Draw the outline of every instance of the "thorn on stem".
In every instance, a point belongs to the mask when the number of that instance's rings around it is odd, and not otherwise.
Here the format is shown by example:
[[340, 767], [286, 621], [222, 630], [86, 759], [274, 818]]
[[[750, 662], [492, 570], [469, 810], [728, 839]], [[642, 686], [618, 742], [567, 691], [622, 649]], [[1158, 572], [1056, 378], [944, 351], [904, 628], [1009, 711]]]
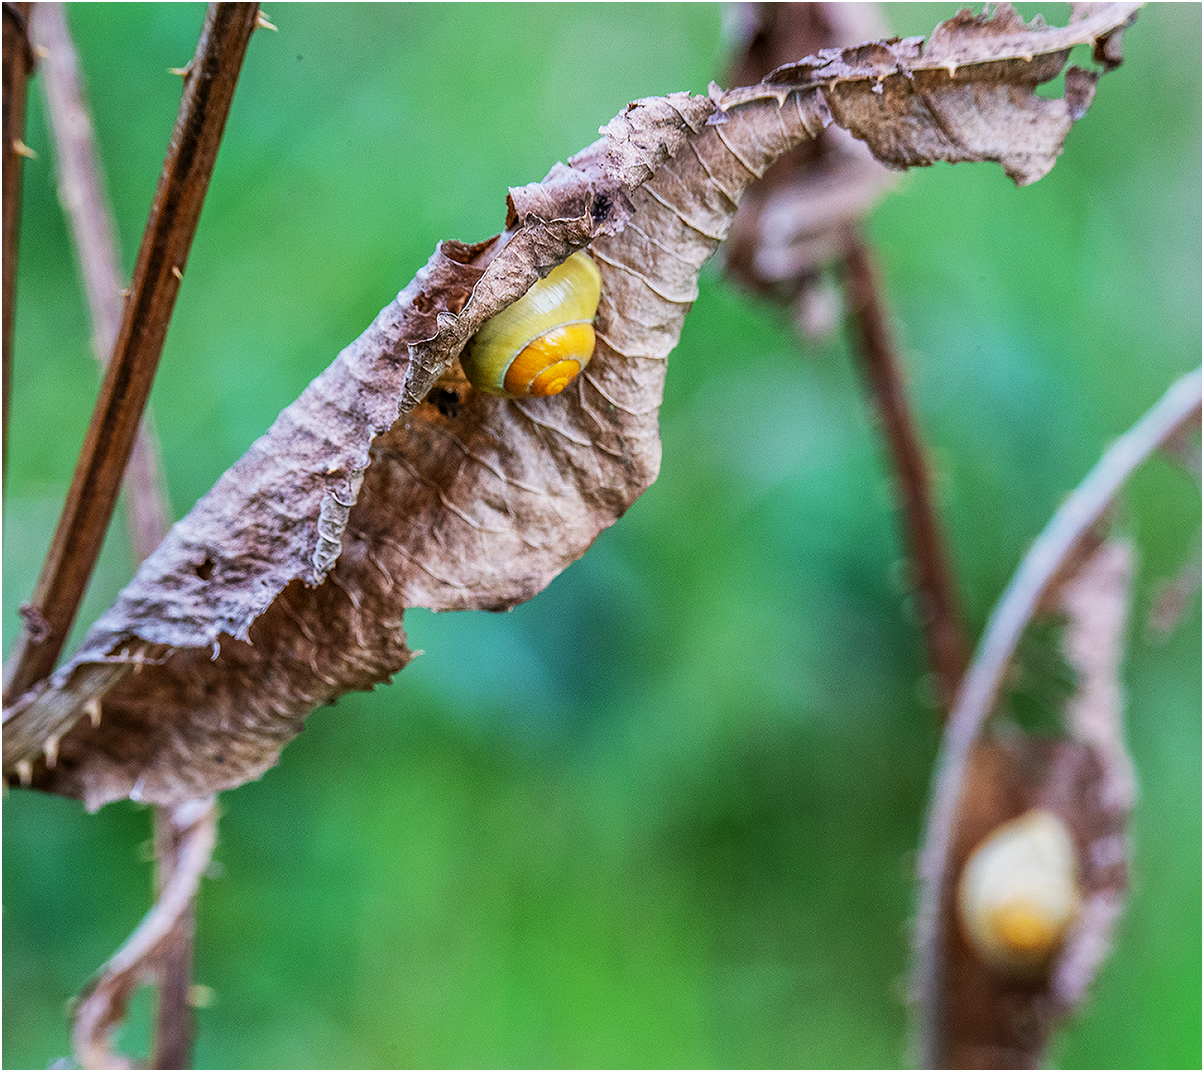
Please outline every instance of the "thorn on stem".
[[14, 139], [12, 143], [13, 151], [18, 155], [33, 160], [38, 160], [38, 153], [20, 139]]
[[268, 20], [262, 11], [258, 11], [256, 19], [256, 28], [260, 28], [278, 32], [278, 27]]
[[24, 603], [18, 608], [18, 613], [23, 620], [25, 628], [32, 643], [42, 643], [52, 635], [53, 628], [39, 607], [31, 603]]
[[178, 266], [173, 265], [171, 270], [172, 274], [177, 280], [182, 281], [182, 272]]
[[167, 68], [167, 73], [186, 78], [190, 75], [193, 65], [191, 60], [188, 64], [182, 67]]

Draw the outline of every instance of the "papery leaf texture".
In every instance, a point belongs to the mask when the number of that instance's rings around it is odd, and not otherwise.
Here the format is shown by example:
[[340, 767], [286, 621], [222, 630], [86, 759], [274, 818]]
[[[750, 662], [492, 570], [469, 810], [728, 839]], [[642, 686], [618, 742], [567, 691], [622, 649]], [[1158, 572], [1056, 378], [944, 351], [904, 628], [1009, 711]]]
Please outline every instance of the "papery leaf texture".
[[[537, 183], [509, 191], [505, 233], [475, 246], [445, 241], [415, 277], [173, 529], [62, 668], [5, 712], [5, 779], [82, 799], [91, 809], [121, 797], [168, 805], [242, 784], [270, 767], [311, 711], [350, 690], [373, 688], [409, 662], [402, 617], [407, 608], [502, 610], [532, 597], [588, 548], [656, 478], [660, 460], [658, 414], [667, 362], [697, 291], [698, 274], [726, 235], [742, 193], [781, 155], [836, 120], [894, 168], [952, 160], [998, 160], [1017, 182], [1032, 182], [1053, 165], [1072, 122], [1086, 109], [1088, 76], [1068, 74], [1066, 99], [1038, 98], [1034, 87], [1059, 73], [1073, 43], [1113, 42], [1137, 5], [1113, 3], [1062, 30], [1025, 25], [1006, 4], [991, 18], [958, 15], [929, 38], [864, 45], [781, 68], [757, 87], [637, 100], [601, 130], [601, 138]], [[562, 395], [516, 402], [469, 388], [454, 361], [475, 330], [574, 250], [587, 247], [603, 273], [597, 351], [586, 371]]]

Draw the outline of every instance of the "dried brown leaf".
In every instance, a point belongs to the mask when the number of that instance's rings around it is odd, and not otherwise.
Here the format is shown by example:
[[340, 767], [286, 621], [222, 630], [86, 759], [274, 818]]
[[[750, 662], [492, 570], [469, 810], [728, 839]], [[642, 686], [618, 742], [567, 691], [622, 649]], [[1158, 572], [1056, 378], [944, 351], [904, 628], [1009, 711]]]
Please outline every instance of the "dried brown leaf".
[[1032, 736], [1007, 728], [978, 740], [966, 768], [960, 811], [949, 854], [949, 876], [960, 875], [971, 852], [997, 828], [1036, 807], [1059, 817], [1071, 835], [1078, 860], [1081, 907], [1076, 921], [1048, 968], [1028, 976], [1009, 975], [988, 965], [967, 941], [950, 896], [943, 908], [944, 987], [940, 996], [942, 1035], [933, 1054], [939, 1067], [992, 1068], [1039, 1067], [1053, 1029], [1082, 1001], [1110, 947], [1111, 930], [1122, 909], [1127, 885], [1127, 821], [1134, 797], [1133, 773], [1123, 739], [1120, 667], [1129, 598], [1132, 552], [1128, 544], [1114, 539], [1078, 560], [1078, 568], [1061, 587], [1057, 606], [1064, 619], [1058, 632], [1067, 660], [1076, 673], [1077, 686], [1060, 713], [1066, 732], [1055, 736]]
[[993, 15], [974, 15], [965, 9], [935, 29], [931, 37], [878, 42], [842, 50], [826, 50], [815, 56], [777, 69], [759, 86], [730, 92], [720, 101], [723, 109], [782, 87], [824, 86], [835, 122], [866, 142], [876, 157], [890, 168], [905, 168], [947, 162], [996, 160], [1019, 186], [1032, 183], [1052, 169], [1072, 123], [1081, 116], [1090, 98], [1087, 83], [1095, 76], [1070, 73], [1066, 99], [1038, 97], [1035, 87], [1059, 75], [1074, 45], [1092, 43], [1100, 62], [1119, 62], [1120, 33], [1133, 19], [1140, 3], [1097, 4], [1089, 16], [1064, 28], [1047, 28], [1039, 17], [1027, 26], [1009, 4], [1000, 4]]
[[[1127, 879], [1126, 824], [1134, 793], [1133, 776], [1123, 741], [1119, 677], [1128, 604], [1132, 552], [1123, 542], [1098, 540], [1098, 527], [1132, 472], [1167, 442], [1199, 422], [1202, 384], [1199, 369], [1177, 380], [1155, 406], [1110, 447], [1036, 540], [998, 605], [961, 686], [946, 729], [920, 862], [922, 888], [914, 943], [918, 1061], [924, 1067], [1037, 1067], [1052, 1029], [1082, 999], [1108, 949], [1112, 926], [1121, 910]], [[1044, 975], [1018, 980], [1001, 976], [972, 951], [958, 928], [952, 893], [969, 852], [990, 832], [1034, 805], [1053, 812], [1067, 825], [1076, 848], [1084, 907]], [[1014, 667], [1021, 638], [1041, 614], [1059, 613], [1062, 651], [1075, 679], [1074, 693], [1059, 711], [1060, 732], [1042, 737], [990, 722], [1008, 669]]]
[[[873, 159], [866, 145], [841, 128], [832, 124], [815, 140], [804, 142], [778, 160], [750, 190], [742, 202], [723, 252], [725, 271], [748, 288], [794, 306], [796, 323], [808, 338], [829, 335], [839, 323], [840, 301], [832, 281], [820, 269], [841, 255], [849, 224], [860, 220], [894, 181], [893, 176]], [[878, 4], [858, 3], [774, 4], [743, 4], [745, 45], [729, 71], [729, 81], [737, 85], [751, 83], [795, 57], [885, 34]]]
[[[48, 689], [15, 712], [6, 731], [6, 769], [25, 781], [84, 799], [91, 807], [124, 796], [160, 803], [204, 795], [261, 774], [312, 709], [353, 688], [371, 688], [408, 662], [401, 617], [406, 608], [501, 610], [533, 596], [592, 543], [655, 478], [661, 455], [656, 421], [666, 362], [696, 291], [698, 273], [726, 232], [740, 192], [787, 146], [820, 130], [827, 114], [813, 93], [764, 141], [752, 121], [723, 129], [704, 126], [712, 102], [683, 95], [634, 104], [604, 130], [604, 138], [537, 185], [511, 191], [507, 239], [469, 247], [446, 242], [410, 286], [306, 391], [170, 534]], [[422, 401], [476, 328], [566, 255], [589, 240], [605, 282], [598, 317], [599, 347], [586, 374], [563, 395], [518, 403], [489, 397], [448, 377], [434, 403]], [[20, 742], [50, 739], [73, 718], [49, 762]], [[100, 724], [77, 718], [105, 678]]]
[[[585, 550], [654, 480], [661, 460], [657, 421], [666, 363], [697, 290], [698, 273], [726, 235], [741, 195], [781, 155], [824, 129], [833, 104], [866, 134], [888, 142], [900, 123], [933, 129], [945, 112], [869, 113], [850, 102], [873, 92], [886, 55], [894, 94], [911, 82], [906, 63], [928, 72], [918, 49], [884, 43], [801, 65], [827, 74], [699, 99], [682, 93], [634, 103], [602, 130], [602, 138], [537, 183], [509, 191], [506, 233], [476, 246], [445, 242], [413, 280], [171, 532], [66, 665], [6, 711], [3, 760], [6, 779], [83, 799], [90, 808], [124, 796], [164, 804], [209, 795], [262, 774], [313, 709], [352, 689], [372, 689], [410, 660], [401, 619], [408, 608], [501, 610], [531, 597]], [[453, 360], [477, 328], [573, 251], [588, 245], [603, 274], [598, 350], [586, 373], [561, 396], [510, 402], [472, 391], [456, 373]], [[943, 46], [974, 74], [972, 88], [1012, 76], [1016, 52], [1037, 52], [1047, 30], [991, 35], [980, 27]], [[1011, 126], [1011, 135], [1028, 144], [1030, 128]], [[1004, 113], [1010, 88], [991, 107]]]
[[1056, 1015], [1064, 1015], [1082, 1001], [1110, 947], [1112, 925], [1122, 909], [1127, 883], [1128, 844], [1125, 827], [1136, 796], [1136, 780], [1123, 735], [1123, 700], [1120, 673], [1130, 598], [1133, 552], [1128, 543], [1115, 539], [1104, 544], [1062, 589], [1062, 607], [1067, 619], [1063, 637], [1065, 656], [1078, 675], [1078, 687], [1065, 708], [1068, 730], [1079, 747], [1090, 753], [1097, 772], [1069, 804], [1074, 808], [1084, 863], [1084, 912], [1053, 968], [1050, 989]]

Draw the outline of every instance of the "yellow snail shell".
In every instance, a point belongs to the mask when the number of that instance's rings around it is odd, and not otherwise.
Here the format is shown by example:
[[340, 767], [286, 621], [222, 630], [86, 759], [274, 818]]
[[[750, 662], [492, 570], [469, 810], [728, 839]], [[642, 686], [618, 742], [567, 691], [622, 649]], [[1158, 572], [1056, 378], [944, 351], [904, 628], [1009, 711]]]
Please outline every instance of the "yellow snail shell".
[[520, 298], [486, 322], [471, 339], [461, 355], [461, 364], [468, 379], [476, 388], [503, 397], [518, 398], [556, 394], [563, 390], [590, 361], [596, 343], [593, 322], [600, 299], [601, 277], [595, 262], [583, 251], [578, 251], [536, 283]]
[[1040, 976], [1060, 947], [1080, 910], [1079, 868], [1075, 844], [1064, 822], [1050, 810], [1036, 808], [997, 828], [974, 849], [964, 867], [958, 889], [957, 908], [964, 935], [985, 962], [1002, 973], [1019, 979]]

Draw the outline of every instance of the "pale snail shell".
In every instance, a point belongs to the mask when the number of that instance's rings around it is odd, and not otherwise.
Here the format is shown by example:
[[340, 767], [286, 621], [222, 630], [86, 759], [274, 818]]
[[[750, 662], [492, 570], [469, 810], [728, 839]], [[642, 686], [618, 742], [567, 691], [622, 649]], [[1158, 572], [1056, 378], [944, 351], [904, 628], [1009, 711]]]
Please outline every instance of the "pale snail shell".
[[578, 251], [536, 283], [524, 295], [482, 325], [461, 353], [461, 364], [468, 379], [476, 388], [495, 395], [514, 398], [551, 395], [561, 392], [590, 361], [595, 345], [594, 319], [601, 295], [601, 277], [595, 262], [583, 251]]
[[1047, 809], [1035, 808], [997, 828], [976, 847], [966, 862], [958, 888], [957, 911], [964, 935], [985, 962], [1002, 973], [1019, 979], [1040, 976], [1055, 955], [1079, 913], [1081, 902], [1078, 857], [1074, 841], [1063, 820]]

